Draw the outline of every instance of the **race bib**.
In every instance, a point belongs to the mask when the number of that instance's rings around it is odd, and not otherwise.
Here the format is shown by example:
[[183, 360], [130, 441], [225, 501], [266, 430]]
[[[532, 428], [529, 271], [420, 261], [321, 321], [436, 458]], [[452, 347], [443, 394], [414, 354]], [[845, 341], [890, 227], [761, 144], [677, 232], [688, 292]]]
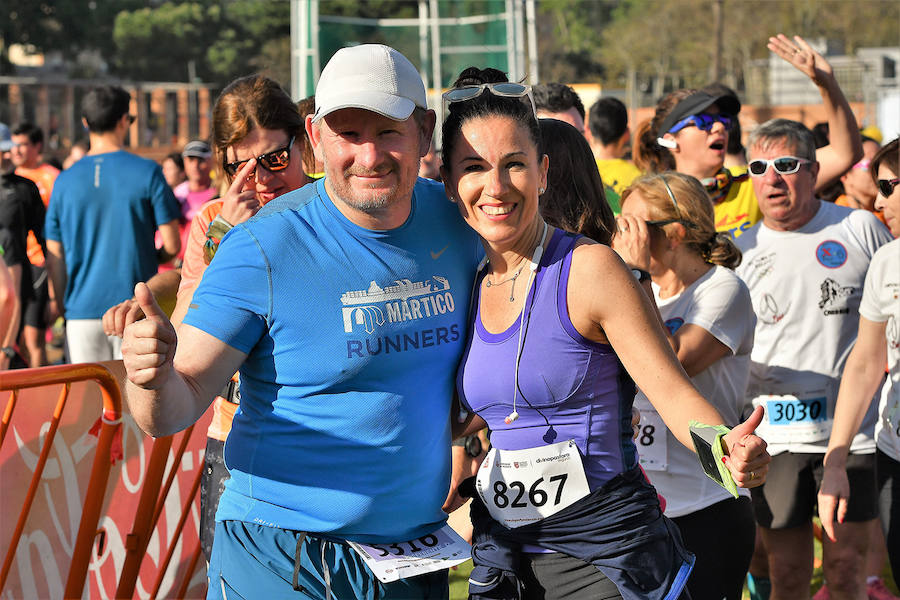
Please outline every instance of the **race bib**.
[[783, 444], [796, 443], [811, 443], [827, 440], [831, 432], [833, 421], [833, 415], [829, 413], [829, 396], [826, 390], [819, 390], [803, 394], [761, 395], [753, 399], [754, 406], [763, 405], [766, 412], [764, 420], [755, 432], [769, 443]]
[[382, 583], [389, 583], [404, 578], [449, 568], [464, 562], [470, 558], [471, 548], [448, 524], [433, 533], [412, 540], [389, 544], [364, 544], [353, 542], [347, 542], [362, 558], [365, 563]]
[[886, 408], [884, 415], [887, 430], [888, 429], [892, 432], [894, 436], [900, 438], [900, 399], [894, 398]]
[[570, 440], [535, 448], [503, 451], [493, 447], [479, 469], [476, 480], [476, 489], [492, 517], [508, 528], [516, 528], [541, 520], [562, 510], [590, 493], [580, 453], [574, 441]]
[[667, 457], [667, 428], [656, 410], [648, 403], [643, 403], [638, 407], [641, 413], [640, 430], [636, 442], [640, 457], [640, 464], [645, 470], [660, 471], [666, 471], [668, 466]]

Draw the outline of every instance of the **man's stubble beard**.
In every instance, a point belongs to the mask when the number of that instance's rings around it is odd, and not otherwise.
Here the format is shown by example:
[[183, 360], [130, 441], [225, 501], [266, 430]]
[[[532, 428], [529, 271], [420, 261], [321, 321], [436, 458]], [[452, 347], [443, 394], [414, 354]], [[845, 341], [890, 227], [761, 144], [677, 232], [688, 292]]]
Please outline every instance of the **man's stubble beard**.
[[[413, 176], [411, 185], [408, 190], [399, 190], [399, 184], [382, 193], [366, 197], [359, 197], [355, 195], [349, 181], [349, 176], [345, 175], [341, 182], [340, 187], [333, 185], [331, 187], [342, 202], [355, 209], [374, 217], [380, 216], [394, 204], [406, 197], [411, 197], [417, 176]], [[417, 174], [420, 166], [421, 159], [416, 161], [415, 173]], [[323, 167], [327, 174], [327, 164]], [[372, 186], [373, 191], [377, 186]]]

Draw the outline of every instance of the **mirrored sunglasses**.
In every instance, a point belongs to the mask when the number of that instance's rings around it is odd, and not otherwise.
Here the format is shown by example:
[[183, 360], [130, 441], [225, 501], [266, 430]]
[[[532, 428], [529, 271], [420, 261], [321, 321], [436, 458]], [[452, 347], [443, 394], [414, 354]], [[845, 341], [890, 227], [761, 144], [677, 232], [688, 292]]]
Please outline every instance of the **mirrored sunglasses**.
[[726, 130], [730, 130], [734, 122], [734, 117], [724, 114], [714, 114], [700, 113], [695, 115], [691, 115], [679, 121], [668, 130], [668, 133], [675, 133], [689, 126], [694, 126], [706, 132], [710, 132], [713, 126], [717, 123], [721, 123]]
[[449, 103], [461, 102], [471, 100], [483, 94], [486, 90], [495, 96], [502, 97], [522, 98], [527, 97], [531, 103], [532, 111], [537, 119], [536, 107], [533, 99], [531, 86], [519, 83], [511, 82], [500, 82], [498, 83], [487, 83], [478, 85], [464, 86], [451, 89], [442, 94], [443, 99]]
[[[274, 172], [283, 170], [289, 166], [290, 160], [290, 150], [295, 140], [295, 136], [291, 136], [288, 143], [285, 147], [266, 153], [256, 157], [257, 165], [261, 165], [269, 171]], [[223, 164], [223, 168], [228, 175], [232, 177], [248, 162], [253, 159], [247, 159], [245, 160], [232, 162]]]
[[762, 159], [755, 159], [749, 162], [748, 168], [751, 176], [762, 177], [768, 170], [770, 164], [778, 174], [785, 175], [796, 173], [802, 165], [811, 162], [802, 158], [791, 156], [782, 156], [770, 160]]
[[896, 178], [892, 179], [881, 179], [877, 180], [877, 184], [880, 194], [885, 197], [889, 197], [893, 193], [894, 189], [900, 182], [900, 178]]

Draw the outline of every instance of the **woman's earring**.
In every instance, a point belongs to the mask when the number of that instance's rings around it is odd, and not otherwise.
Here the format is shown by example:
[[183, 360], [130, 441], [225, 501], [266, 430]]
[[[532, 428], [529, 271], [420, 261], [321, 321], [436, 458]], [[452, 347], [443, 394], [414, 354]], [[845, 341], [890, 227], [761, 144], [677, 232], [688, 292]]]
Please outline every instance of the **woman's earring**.
[[539, 187], [539, 195], [541, 195], [545, 192], [545, 188], [541, 187], [540, 189]]

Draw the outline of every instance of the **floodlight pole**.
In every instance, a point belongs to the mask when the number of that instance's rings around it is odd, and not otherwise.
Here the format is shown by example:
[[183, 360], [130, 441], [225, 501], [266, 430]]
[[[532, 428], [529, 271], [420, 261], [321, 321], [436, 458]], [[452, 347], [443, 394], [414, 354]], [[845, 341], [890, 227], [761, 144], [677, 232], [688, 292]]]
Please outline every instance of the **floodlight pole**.
[[292, 98], [296, 101], [311, 95], [314, 91], [320, 69], [319, 58], [318, 22], [319, 18], [319, 0], [291, 0], [290, 6], [291, 12], [291, 77], [290, 88]]
[[[434, 104], [433, 109], [435, 110], [438, 124], [442, 124], [444, 119], [443, 108], [443, 102], [441, 96], [443, 85], [443, 79], [441, 71], [441, 64], [442, 58], [440, 37], [439, 14], [438, 0], [429, 0], [429, 20], [431, 31], [431, 57], [432, 79], [432, 88], [434, 92]], [[440, 136], [441, 128], [437, 125], [435, 135], [435, 143], [438, 148], [442, 147]]]
[[525, 0], [526, 20], [528, 43], [529, 71], [529, 78], [531, 83], [535, 84], [539, 83], [537, 43], [536, 23], [535, 0]]

